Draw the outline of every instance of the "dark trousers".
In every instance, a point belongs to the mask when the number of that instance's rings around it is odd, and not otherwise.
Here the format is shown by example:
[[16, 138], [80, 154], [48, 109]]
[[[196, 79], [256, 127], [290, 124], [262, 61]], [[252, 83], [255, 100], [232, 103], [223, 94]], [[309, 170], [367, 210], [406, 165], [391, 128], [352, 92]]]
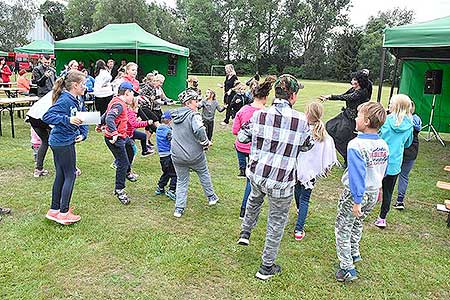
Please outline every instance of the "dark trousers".
[[115, 185], [115, 189], [118, 190], [125, 188], [125, 181], [127, 173], [131, 171], [130, 159], [133, 160], [133, 156], [134, 154], [132, 148], [126, 145], [129, 139], [118, 138], [118, 140], [112, 145], [110, 138], [105, 137], [105, 142], [109, 149], [112, 153], [114, 157], [117, 166], [116, 170]]
[[41, 141], [41, 143], [38, 150], [36, 161], [36, 169], [41, 170], [43, 169], [43, 164], [49, 145], [48, 146], [48, 141], [50, 130], [51, 129], [45, 129], [41, 127], [36, 127], [32, 126], [34, 130], [39, 137]]
[[106, 112], [108, 104], [112, 99], [113, 95], [106, 97], [95, 97], [94, 101], [95, 107], [96, 110], [100, 112], [100, 115], [102, 115]]
[[160, 161], [162, 172], [163, 172], [158, 183], [158, 185], [162, 190], [166, 186], [170, 179], [170, 181], [169, 190], [174, 191], [176, 190], [177, 175], [171, 159], [171, 155], [163, 157], [160, 157]]
[[[138, 115], [141, 119], [146, 121], [151, 120], [154, 122], [161, 122], [162, 111], [160, 110], [152, 110], [148, 107], [144, 106], [141, 106], [138, 111]], [[155, 133], [157, 128], [154, 124], [145, 127], [146, 130], [152, 132], [150, 133]]]
[[382, 189], [383, 193], [382, 198], [382, 204], [381, 208], [380, 217], [381, 219], [385, 219], [390, 209], [390, 206], [394, 189], [398, 175], [399, 174], [395, 175], [387, 175], [383, 178], [382, 185]]
[[133, 131], [133, 135], [131, 138], [134, 140], [139, 140], [141, 144], [142, 151], [143, 153], [147, 151], [147, 137], [145, 133], [141, 131], [135, 130]]
[[207, 136], [210, 141], [212, 141], [213, 132], [214, 126], [214, 120], [207, 120], [203, 119], [203, 121], [206, 131]]
[[68, 213], [71, 198], [76, 177], [76, 158], [75, 143], [67, 146], [52, 146], [55, 168], [55, 178], [52, 191], [52, 198], [51, 209], [58, 210], [62, 213]]

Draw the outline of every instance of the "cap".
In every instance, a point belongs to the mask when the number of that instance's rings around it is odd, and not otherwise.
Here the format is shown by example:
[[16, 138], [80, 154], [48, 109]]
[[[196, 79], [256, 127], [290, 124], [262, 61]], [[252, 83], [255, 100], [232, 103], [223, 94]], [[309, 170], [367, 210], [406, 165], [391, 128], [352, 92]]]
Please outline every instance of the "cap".
[[165, 111], [162, 116], [162, 119], [170, 120], [172, 119], [170, 111]]
[[299, 89], [303, 89], [304, 85], [299, 82], [298, 81], [295, 77], [289, 74], [283, 74], [276, 80], [274, 86], [276, 94], [284, 94], [289, 97], [291, 95], [298, 92]]
[[195, 91], [191, 89], [188, 89], [182, 92], [178, 95], [178, 100], [182, 103], [184, 103], [190, 100], [195, 99], [197, 100], [199, 97], [199, 96]]
[[139, 95], [140, 94], [136, 91], [135, 91], [133, 86], [132, 83], [131, 83], [127, 81], [121, 83], [118, 89], [119, 91], [122, 90], [129, 90], [133, 91], [133, 92], [135, 96]]

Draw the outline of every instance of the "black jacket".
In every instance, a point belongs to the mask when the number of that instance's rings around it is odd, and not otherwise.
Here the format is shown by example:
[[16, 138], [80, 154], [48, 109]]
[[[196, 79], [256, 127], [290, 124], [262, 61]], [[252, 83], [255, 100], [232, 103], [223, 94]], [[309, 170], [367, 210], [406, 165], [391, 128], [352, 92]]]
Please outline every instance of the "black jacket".
[[[37, 85], [38, 87], [37, 96], [40, 97], [44, 96], [46, 94], [53, 89], [53, 86], [56, 79], [56, 73], [54, 69], [50, 67], [46, 68], [41, 64], [33, 69], [32, 74], [32, 83]], [[49, 70], [52, 72], [52, 76], [48, 77], [44, 75], [47, 70]]]

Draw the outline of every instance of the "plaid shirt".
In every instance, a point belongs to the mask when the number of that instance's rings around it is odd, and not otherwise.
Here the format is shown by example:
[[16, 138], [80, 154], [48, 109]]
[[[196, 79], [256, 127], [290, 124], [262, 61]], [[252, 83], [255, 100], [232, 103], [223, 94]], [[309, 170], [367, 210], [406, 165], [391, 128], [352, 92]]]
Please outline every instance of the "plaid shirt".
[[241, 142], [252, 142], [249, 160], [247, 167], [247, 177], [266, 190], [271, 190], [272, 195], [281, 197], [292, 194], [292, 189], [295, 184], [296, 162], [298, 155], [300, 151], [305, 152], [312, 148], [313, 144], [310, 135], [310, 129], [308, 123], [304, 114], [292, 109], [288, 101], [283, 99], [275, 99], [273, 105], [268, 109], [255, 112], [251, 120], [241, 128], [238, 138]]

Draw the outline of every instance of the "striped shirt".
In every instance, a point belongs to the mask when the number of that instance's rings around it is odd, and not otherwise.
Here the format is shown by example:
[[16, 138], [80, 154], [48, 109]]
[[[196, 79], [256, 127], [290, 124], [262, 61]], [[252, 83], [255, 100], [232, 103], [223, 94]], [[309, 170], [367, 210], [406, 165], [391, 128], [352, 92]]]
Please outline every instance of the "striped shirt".
[[247, 124], [244, 124], [238, 135], [238, 139], [242, 142], [252, 142], [251, 147], [249, 160], [246, 173], [247, 177], [258, 185], [271, 190], [272, 194], [277, 191], [280, 197], [286, 196], [291, 193], [296, 180], [295, 176], [296, 170], [296, 161], [300, 151], [305, 152], [312, 148], [313, 144], [310, 134], [310, 129], [308, 123], [304, 114], [292, 109], [288, 101], [283, 99], [275, 99], [273, 105], [268, 109], [255, 112], [253, 116]]

